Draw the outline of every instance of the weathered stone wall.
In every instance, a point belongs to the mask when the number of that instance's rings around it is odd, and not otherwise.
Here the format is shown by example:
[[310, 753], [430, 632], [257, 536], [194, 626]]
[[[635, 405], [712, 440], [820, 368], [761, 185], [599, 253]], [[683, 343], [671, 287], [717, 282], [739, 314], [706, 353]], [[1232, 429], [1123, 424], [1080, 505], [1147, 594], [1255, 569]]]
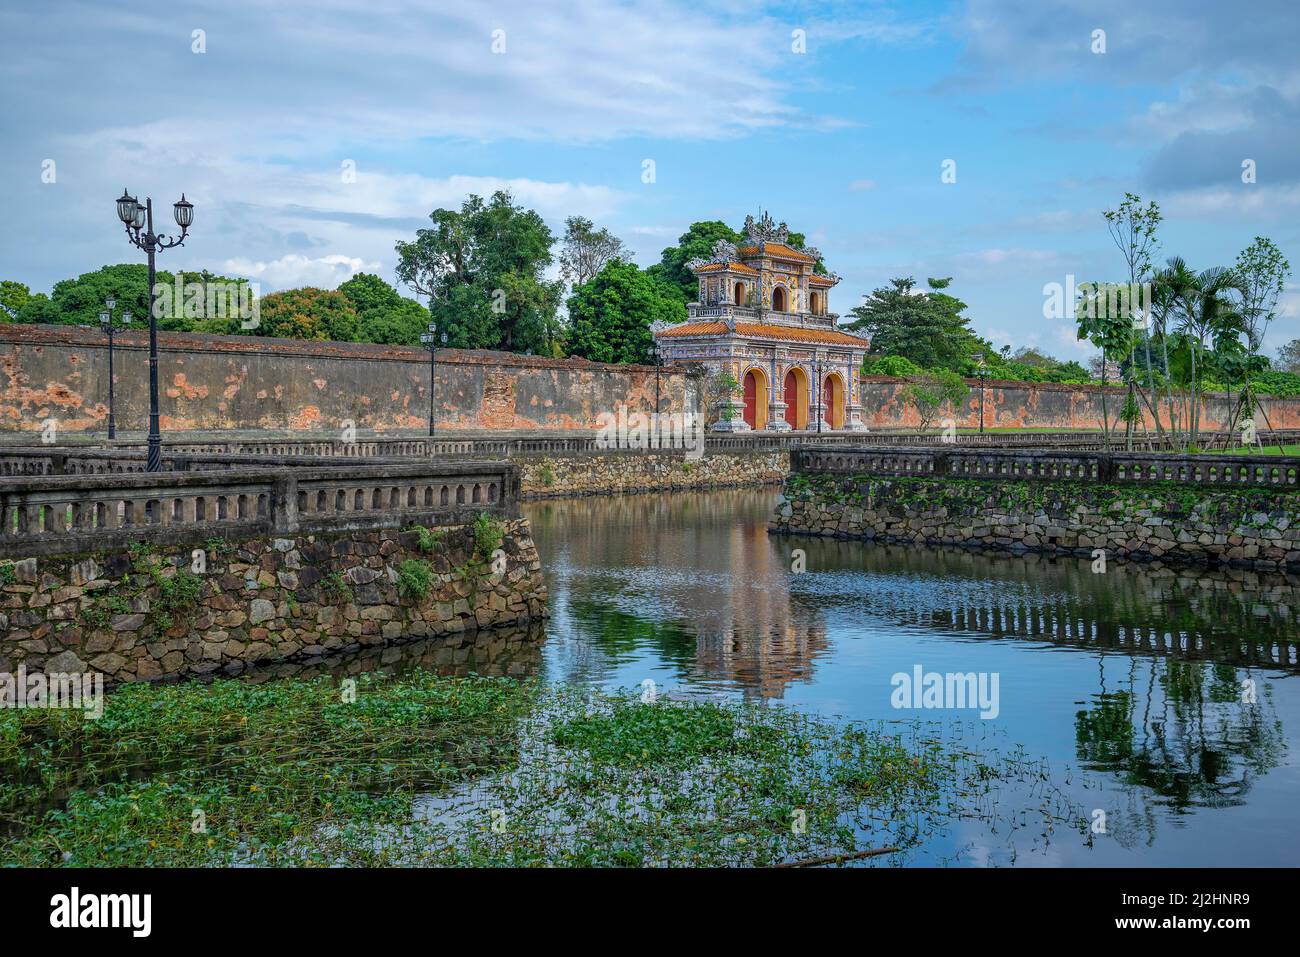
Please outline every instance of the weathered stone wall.
[[[161, 426], [167, 432], [275, 430], [337, 434], [349, 422], [361, 431], [427, 430], [429, 402], [429, 356], [425, 350], [407, 347], [246, 337], [164, 333], [160, 335]], [[448, 350], [440, 353], [436, 385], [438, 425], [444, 429], [593, 430], [601, 412], [614, 412], [620, 403], [640, 411], [654, 408], [656, 376], [653, 366], [606, 365], [577, 359], [557, 360], [495, 352]], [[51, 418], [63, 433], [104, 432], [107, 418], [107, 347], [102, 332], [74, 327], [0, 324], [0, 431], [39, 431]], [[985, 385], [985, 422], [989, 427], [1098, 428], [1102, 425], [1101, 387], [989, 381]], [[116, 424], [122, 434], [143, 432], [147, 424], [147, 334], [134, 330], [115, 339]], [[906, 380], [869, 376], [862, 379], [864, 420], [870, 428], [916, 427], [920, 422], [902, 398]], [[660, 407], [663, 412], [704, 411], [704, 380], [668, 366], [660, 371]], [[1265, 400], [1271, 428], [1300, 428], [1300, 400]], [[1203, 411], [1203, 428], [1214, 431], [1230, 421], [1228, 399], [1211, 395]], [[968, 380], [973, 390], [959, 417], [959, 427], [979, 426], [979, 380]], [[1110, 389], [1108, 400], [1112, 423], [1122, 407], [1123, 390]]]
[[[164, 333], [159, 335], [160, 420], [163, 431], [255, 429], [338, 432], [348, 423], [363, 431], [425, 430], [428, 424], [430, 359], [428, 351], [409, 347], [229, 336]], [[625, 403], [629, 409], [651, 410], [656, 399], [654, 366], [606, 365], [579, 359], [556, 360], [496, 352], [445, 350], [439, 352], [436, 386], [437, 425], [445, 429], [596, 429], [598, 416]], [[49, 418], [64, 432], [101, 431], [107, 429], [107, 345], [102, 332], [74, 327], [0, 324], [0, 369], [4, 377], [0, 401], [0, 430], [38, 431]], [[116, 421], [119, 432], [146, 430], [148, 411], [147, 333], [135, 331], [115, 337], [114, 360]], [[679, 372], [660, 370], [660, 408], [664, 413], [697, 409], [697, 380]]]
[[[444, 636], [451, 646], [473, 646], [464, 636], [483, 628], [537, 621], [546, 616], [546, 591], [527, 519], [511, 519], [502, 523], [505, 570], [495, 575], [476, 553], [471, 526], [437, 528], [431, 550], [421, 550], [419, 533], [386, 529], [232, 542], [211, 541], [197, 553], [189, 545], [60, 557], [32, 558], [0, 566], [0, 671], [12, 671], [24, 663], [29, 671], [68, 672], [99, 671], [110, 681], [152, 680], [188, 674], [237, 673], [254, 664], [311, 661], [322, 656], [415, 639]], [[424, 598], [399, 592], [399, 573], [404, 561], [427, 562], [430, 588]]]
[[[1100, 429], [1104, 425], [1102, 398], [1105, 394], [1111, 428], [1124, 429], [1119, 417], [1126, 394], [1123, 388], [1047, 383], [1025, 383], [987, 380], [984, 385], [984, 420], [986, 428]], [[863, 417], [869, 428], [919, 427], [921, 421], [903, 397], [909, 381], [892, 377], [868, 376], [862, 377]], [[1300, 399], [1264, 399], [1267, 421], [1257, 420], [1258, 428], [1300, 429]], [[1232, 400], [1228, 395], [1208, 395], [1202, 404], [1201, 429], [1208, 432], [1226, 429], [1232, 421]], [[966, 379], [971, 394], [953, 416], [958, 428], [978, 428], [980, 421], [980, 380]], [[1162, 423], [1168, 428], [1170, 420], [1168, 406], [1162, 401], [1159, 405]], [[1149, 428], [1154, 428], [1152, 417], [1144, 412], [1144, 418]], [[946, 409], [940, 418], [949, 414]]]
[[1092, 555], [1094, 549], [1105, 549], [1107, 557], [1246, 565], [1272, 568], [1300, 565], [1300, 496], [1294, 492], [1246, 489], [1225, 490], [1172, 485], [1115, 487], [1077, 482], [1001, 482], [953, 479], [942, 480], [795, 474], [787, 482], [770, 530], [779, 533], [800, 534]]
[[522, 493], [530, 498], [626, 492], [660, 491], [755, 486], [781, 483], [789, 472], [789, 453], [782, 451], [758, 451], [735, 453], [711, 453], [694, 460], [682, 453], [660, 452], [640, 453], [634, 452], [584, 453], [548, 456], [521, 456], [511, 459], [520, 469]]

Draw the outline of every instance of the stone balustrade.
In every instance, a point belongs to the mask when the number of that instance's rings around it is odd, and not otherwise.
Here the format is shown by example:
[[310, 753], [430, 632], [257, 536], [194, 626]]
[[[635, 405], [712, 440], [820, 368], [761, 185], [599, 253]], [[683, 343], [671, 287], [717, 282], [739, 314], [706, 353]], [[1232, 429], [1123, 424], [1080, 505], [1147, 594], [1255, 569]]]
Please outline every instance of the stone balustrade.
[[1300, 457], [1255, 455], [1251, 456], [1105, 453], [1080, 450], [993, 451], [949, 448], [942, 450], [903, 447], [895, 448], [824, 449], [814, 448], [797, 449], [790, 454], [793, 473], [830, 473], [1019, 481], [1082, 481], [1113, 484], [1145, 484], [1167, 482], [1210, 487], [1243, 487], [1300, 490]]
[[[259, 464], [272, 455], [276, 464], [349, 464], [361, 459], [372, 461], [435, 458], [505, 458], [607, 452], [597, 445], [598, 434], [589, 430], [564, 433], [524, 435], [475, 435], [430, 439], [426, 437], [297, 440], [292, 438], [184, 440], [164, 445], [163, 469], [226, 468], [240, 464]], [[0, 476], [19, 475], [144, 472], [144, 445], [121, 442], [108, 446], [80, 442], [51, 446], [0, 445]], [[948, 450], [954, 447], [942, 433], [895, 429], [858, 433], [804, 431], [796, 432], [705, 433], [706, 452], [767, 452], [814, 446], [854, 448], [904, 446]], [[1062, 431], [1058, 432], [958, 433], [955, 448], [1104, 450], [1105, 440], [1101, 432]], [[1300, 442], [1300, 429], [1258, 433], [1266, 445]], [[1164, 447], [1157, 436], [1147, 435], [1133, 438], [1135, 452], [1162, 452]], [[1112, 448], [1120, 448], [1125, 444], [1122, 436], [1112, 435]]]
[[169, 543], [200, 541], [213, 536], [234, 537], [303, 532], [402, 527], [412, 524], [459, 524], [471, 521], [482, 511], [509, 518], [518, 515], [519, 483], [517, 468], [509, 463], [485, 461], [433, 464], [412, 462], [324, 467], [285, 468], [238, 467], [147, 473], [46, 474], [0, 480], [0, 557], [58, 554], [119, 547], [142, 541]]

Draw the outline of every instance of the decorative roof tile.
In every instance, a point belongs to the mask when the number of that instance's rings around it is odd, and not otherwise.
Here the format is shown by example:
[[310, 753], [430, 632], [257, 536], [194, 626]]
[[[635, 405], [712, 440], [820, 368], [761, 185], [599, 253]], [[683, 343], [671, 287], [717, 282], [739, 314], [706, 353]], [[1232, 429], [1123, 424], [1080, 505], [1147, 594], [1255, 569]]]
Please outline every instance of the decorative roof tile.
[[[792, 259], [802, 261], [815, 262], [817, 258], [783, 243], [768, 241], [763, 245], [763, 254], [771, 255], [778, 258]], [[760, 254], [758, 245], [745, 245], [737, 247], [737, 252], [744, 257], [755, 256]]]
[[693, 267], [695, 272], [729, 271], [752, 275], [758, 275], [758, 270], [753, 267], [743, 263], [737, 262], [712, 262]]
[[[784, 341], [853, 346], [865, 349], [869, 346], [868, 340], [836, 330], [817, 329], [761, 323], [736, 322], [735, 334], [752, 338]], [[730, 335], [727, 325], [723, 322], [710, 321], [679, 324], [659, 332], [656, 336], [663, 338], [720, 336]]]

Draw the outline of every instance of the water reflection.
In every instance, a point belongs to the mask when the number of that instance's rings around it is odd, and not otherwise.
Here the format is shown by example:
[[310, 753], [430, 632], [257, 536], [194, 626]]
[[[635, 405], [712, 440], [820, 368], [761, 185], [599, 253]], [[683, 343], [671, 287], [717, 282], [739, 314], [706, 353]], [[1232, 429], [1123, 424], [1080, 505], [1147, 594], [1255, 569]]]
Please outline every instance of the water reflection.
[[[1257, 863], [1292, 860], [1297, 843], [1289, 824], [1297, 776], [1291, 755], [1300, 715], [1300, 685], [1284, 680], [1300, 671], [1300, 577], [1249, 570], [1172, 568], [1113, 562], [1099, 575], [1087, 559], [767, 536], [775, 495], [769, 492], [722, 491], [544, 502], [527, 507], [553, 598], [543, 672], [549, 680], [628, 688], [649, 677], [666, 686], [735, 694], [864, 719], [901, 717], [889, 704], [889, 675], [919, 662], [942, 671], [997, 670], [1002, 680], [1002, 726], [1035, 753], [1085, 773], [1071, 783], [1081, 807], [1106, 809], [1107, 833], [1079, 848], [1033, 849], [1041, 862], [1136, 863], [1123, 853], [1142, 848], [1142, 863]], [[1191, 825], [1190, 815], [1210, 810], [1234, 813], [1244, 833]], [[991, 860], [1025, 861], [981, 836], [973, 840]], [[791, 573], [794, 549], [804, 550], [807, 572]]]

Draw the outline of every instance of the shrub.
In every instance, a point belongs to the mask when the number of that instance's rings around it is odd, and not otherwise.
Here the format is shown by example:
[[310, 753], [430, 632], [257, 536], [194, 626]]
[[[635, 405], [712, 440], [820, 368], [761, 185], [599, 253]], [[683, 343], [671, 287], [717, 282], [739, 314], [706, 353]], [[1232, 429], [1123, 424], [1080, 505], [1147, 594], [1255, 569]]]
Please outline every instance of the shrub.
[[474, 524], [474, 539], [477, 553], [485, 561], [491, 558], [492, 554], [500, 547], [504, 539], [504, 525], [487, 513], [480, 513]]
[[418, 550], [425, 553], [431, 553], [442, 542], [445, 536], [445, 531], [441, 529], [432, 530], [422, 525], [411, 525], [408, 530], [416, 533]]
[[335, 604], [347, 604], [353, 600], [353, 593], [351, 587], [340, 572], [335, 571], [321, 580], [320, 585], [323, 599]]
[[419, 602], [427, 598], [432, 589], [433, 571], [429, 562], [418, 559], [406, 559], [397, 566], [397, 591], [400, 597]]
[[886, 376], [905, 377], [920, 374], [923, 370], [906, 357], [894, 355], [887, 355], [872, 362], [869, 356], [864, 362], [863, 371], [868, 374]]

